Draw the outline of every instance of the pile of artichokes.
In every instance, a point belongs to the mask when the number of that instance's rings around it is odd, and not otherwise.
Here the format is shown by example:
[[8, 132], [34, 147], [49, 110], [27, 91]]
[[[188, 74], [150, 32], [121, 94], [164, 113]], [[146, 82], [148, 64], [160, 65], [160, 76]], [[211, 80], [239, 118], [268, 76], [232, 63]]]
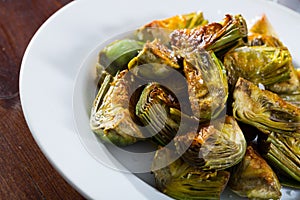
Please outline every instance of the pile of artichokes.
[[[114, 41], [101, 50], [96, 68], [99, 76], [99, 88], [91, 110], [90, 123], [91, 129], [102, 141], [122, 147], [139, 142], [152, 141], [157, 147], [157, 152], [153, 158], [152, 170], [158, 190], [176, 199], [219, 199], [226, 186], [238, 195], [252, 199], [281, 199], [281, 185], [298, 187], [300, 180], [300, 115], [300, 84], [297, 71], [293, 65], [292, 58], [287, 47], [279, 40], [266, 17], [262, 16], [249, 30], [242, 15], [226, 15], [221, 22], [208, 22], [201, 11], [150, 22], [141, 27], [128, 37]], [[175, 161], [170, 159], [176, 157]]]

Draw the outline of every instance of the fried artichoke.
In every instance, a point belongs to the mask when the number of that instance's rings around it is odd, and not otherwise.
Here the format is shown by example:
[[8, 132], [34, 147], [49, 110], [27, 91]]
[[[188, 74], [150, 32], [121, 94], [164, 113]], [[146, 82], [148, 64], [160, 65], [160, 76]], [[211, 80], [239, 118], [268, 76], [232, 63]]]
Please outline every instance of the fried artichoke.
[[162, 86], [157, 83], [150, 83], [144, 89], [136, 106], [136, 114], [144, 125], [147, 127], [151, 135], [146, 137], [152, 137], [158, 144], [162, 145], [166, 145], [171, 141], [178, 131], [179, 122], [175, 120], [181, 116], [174, 116], [169, 109], [174, 108], [180, 109], [179, 104], [177, 100], [174, 96], [174, 94], [166, 88]]
[[290, 70], [291, 58], [290, 54], [288, 50], [274, 47], [266, 47], [262, 46], [248, 47], [244, 46], [244, 47], [237, 48], [227, 53], [224, 58], [224, 65], [227, 71], [228, 75], [228, 80], [230, 85], [234, 86], [240, 76], [256, 84], [263, 84], [267, 88], [273, 87], [276, 83], [288, 80], [290, 77]]
[[225, 107], [228, 95], [228, 86], [226, 74], [223, 64], [219, 60], [212, 51], [208, 52], [200, 49], [184, 56], [184, 66], [183, 71], [186, 78], [188, 90], [188, 94], [190, 102], [193, 115], [201, 121], [208, 121], [215, 118], [222, 112]]
[[[226, 15], [223, 21], [209, 23], [200, 11], [159, 20], [155, 20], [141, 27], [126, 38], [125, 36], [109, 44], [100, 51], [96, 68], [99, 81], [97, 94], [93, 103], [90, 115], [90, 128], [104, 142], [123, 147], [141, 141], [150, 141], [151, 147], [156, 147], [151, 170], [154, 176], [157, 189], [174, 199], [219, 199], [228, 182], [231, 189], [238, 195], [252, 199], [281, 199], [280, 189], [281, 185], [277, 177], [283, 176], [293, 184], [300, 186], [300, 71], [295, 69], [290, 52], [278, 38], [273, 28], [265, 16], [260, 19], [248, 30], [245, 19], [240, 15]], [[246, 139], [253, 142], [248, 147]]]
[[152, 140], [159, 145], [164, 146], [168, 144], [176, 135], [184, 134], [190, 130], [198, 127], [199, 121], [192, 117], [185, 114], [180, 111], [180, 105], [175, 95], [167, 88], [155, 82], [150, 83], [144, 88], [136, 105], [136, 115], [149, 132], [145, 132], [148, 134], [143, 136], [154, 139]]
[[158, 169], [155, 165], [157, 164], [166, 163], [169, 158], [173, 156], [169, 154], [175, 153], [167, 149], [166, 148], [164, 153], [156, 154], [154, 158], [152, 167], [157, 170], [153, 171], [157, 188], [162, 192], [176, 199], [183, 199], [187, 200], [191, 199], [196, 199], [215, 200], [220, 199], [221, 194], [225, 188], [230, 176], [230, 173], [226, 171], [204, 171], [196, 167], [191, 166], [179, 158], [174, 162], [164, 167]]
[[280, 199], [281, 195], [281, 191], [280, 193], [281, 186], [276, 174], [264, 159], [254, 150], [252, 146], [248, 146], [244, 157], [242, 161], [238, 165], [234, 167], [234, 169], [232, 173], [228, 184], [231, 190], [232, 190], [239, 195], [243, 197], [246, 197], [250, 199]]
[[106, 74], [96, 97], [94, 101], [93, 106], [91, 111], [90, 122], [90, 126], [93, 131], [105, 142], [109, 142], [119, 146], [124, 146], [132, 144], [138, 141], [143, 139], [144, 137], [139, 128], [133, 120], [129, 108], [130, 101], [129, 92], [128, 88], [130, 87], [130, 78], [125, 76], [128, 71], [124, 70], [113, 77], [109, 74]]
[[123, 39], [121, 40], [117, 40], [113, 42], [108, 45], [102, 50], [100, 51], [99, 55], [98, 66], [97, 64], [98, 69], [97, 70], [99, 74], [101, 74], [103, 70], [104, 70], [109, 73], [113, 76], [119, 71], [121, 71], [125, 69], [127, 69], [127, 65], [130, 60], [137, 55], [139, 51], [143, 48], [144, 43], [136, 40], [130, 39]]
[[188, 98], [187, 89], [187, 83], [184, 77], [180, 72], [182, 69], [178, 59], [171, 50], [157, 40], [145, 43], [143, 50], [135, 57], [129, 62], [128, 67], [133, 74], [140, 79], [141, 79], [144, 84], [151, 82], [156, 82], [170, 89], [180, 101], [181, 111], [182, 111], [190, 115], [191, 111]]
[[[246, 150], [246, 141], [242, 132], [234, 118], [226, 115], [225, 121], [214, 122], [214, 124], [201, 127], [199, 132], [190, 132], [185, 135], [177, 136], [175, 138], [175, 144], [177, 152], [182, 155], [182, 159], [191, 165], [196, 166], [204, 170], [222, 170], [233, 166], [242, 160]], [[192, 139], [192, 143], [188, 142]], [[190, 146], [187, 148], [186, 146]]]
[[[179, 66], [177, 57], [174, 56], [174, 53], [163, 44], [157, 40], [155, 40], [151, 42], [147, 42], [137, 56], [132, 59], [128, 64], [128, 68], [133, 71], [137, 67], [136, 71], [137, 69], [136, 75], [140, 75], [145, 77], [148, 78], [157, 78], [159, 79], [164, 78], [167, 76], [165, 67], [170, 67], [175, 69], [179, 69], [181, 67]], [[140, 71], [138, 69], [142, 67], [142, 68], [148, 68]]]
[[181, 15], [177, 15], [169, 18], [159, 20], [155, 20], [145, 25], [138, 29], [136, 34], [137, 34], [138, 39], [144, 41], [152, 41], [156, 38], [160, 38], [160, 40], [164, 41], [168, 41], [170, 32], [177, 29], [189, 29], [201, 26], [207, 24], [208, 22], [204, 17], [202, 12], [194, 12], [190, 13]]
[[214, 51], [217, 56], [223, 57], [224, 53], [235, 47], [239, 45], [244, 44], [244, 40], [247, 40], [247, 27], [246, 23], [244, 19], [241, 15], [231, 16], [233, 15], [226, 15], [222, 22], [218, 23], [214, 22], [206, 25], [191, 29], [184, 29], [174, 30], [171, 34], [171, 44], [173, 48], [179, 55], [184, 54], [187, 52], [191, 52], [196, 49], [201, 48]]
[[272, 132], [286, 134], [291, 136], [300, 134], [299, 126], [300, 118], [300, 108], [297, 107], [287, 102], [282, 99], [276, 94], [266, 90], [262, 90], [257, 86], [253, 83], [242, 78], [240, 78], [236, 84], [235, 89], [233, 95], [234, 99], [233, 108], [233, 114], [236, 119], [250, 125], [254, 126], [264, 133], [268, 134]]
[[[257, 46], [272, 47], [279, 48], [283, 50], [288, 52], [288, 48], [279, 40], [271, 24], [264, 14], [250, 29], [250, 33], [248, 37], [248, 44], [251, 46]], [[285, 100], [299, 106], [300, 104], [300, 82], [298, 77], [297, 72], [291, 60], [289, 63], [289, 77], [285, 80], [276, 82], [268, 87], [266, 88], [278, 94]]]
[[234, 92], [233, 114], [236, 119], [254, 126], [263, 133], [259, 135], [260, 141], [259, 146], [265, 157], [271, 164], [295, 179], [300, 181], [300, 123], [300, 109], [294, 105], [287, 102], [282, 99], [276, 94], [266, 90], [261, 90], [254, 84], [242, 78], [240, 78], [237, 83]]

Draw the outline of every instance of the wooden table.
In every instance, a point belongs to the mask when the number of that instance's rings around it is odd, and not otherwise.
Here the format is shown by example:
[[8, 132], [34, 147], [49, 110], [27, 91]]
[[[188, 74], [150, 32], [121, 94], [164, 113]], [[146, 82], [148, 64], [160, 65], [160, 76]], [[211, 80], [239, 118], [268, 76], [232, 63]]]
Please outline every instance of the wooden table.
[[76, 191], [60, 176], [43, 155], [33, 138], [24, 118], [19, 96], [19, 72], [22, 58], [29, 41], [37, 30], [47, 18], [60, 8], [72, 0], [1, 0], [0, 3], [0, 199], [85, 199]]

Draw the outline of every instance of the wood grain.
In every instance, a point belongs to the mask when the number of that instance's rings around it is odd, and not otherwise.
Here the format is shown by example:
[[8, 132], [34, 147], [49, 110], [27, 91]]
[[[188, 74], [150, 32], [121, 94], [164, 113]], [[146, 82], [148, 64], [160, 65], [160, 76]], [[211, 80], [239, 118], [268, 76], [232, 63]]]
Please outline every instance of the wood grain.
[[81, 195], [68, 184], [56, 171], [47, 160], [38, 147], [31, 134], [25, 121], [20, 103], [18, 81], [19, 83], [19, 74], [22, 57], [29, 42], [33, 35], [46, 19], [59, 9], [71, 1], [67, 0], [0, 0], [0, 156], [0, 199], [84, 199]]

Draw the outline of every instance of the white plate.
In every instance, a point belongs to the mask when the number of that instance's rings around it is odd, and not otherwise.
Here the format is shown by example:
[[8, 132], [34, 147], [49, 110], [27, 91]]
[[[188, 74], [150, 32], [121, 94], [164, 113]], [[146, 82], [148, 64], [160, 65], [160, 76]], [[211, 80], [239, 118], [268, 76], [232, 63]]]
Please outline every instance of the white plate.
[[[104, 165], [91, 150], [87, 150], [86, 145], [95, 146], [96, 153], [101, 148], [101, 156], [110, 158], [109, 152], [98, 143], [88, 128], [88, 114], [95, 92], [95, 86], [93, 69], [93, 64], [87, 65], [96, 61], [96, 53], [100, 44], [113, 36], [140, 26], [152, 20], [200, 10], [204, 12], [205, 18], [218, 21], [222, 20], [225, 13], [241, 14], [248, 20], [265, 13], [269, 18], [283, 43], [288, 46], [295, 60], [295, 64], [299, 67], [300, 59], [299, 55], [300, 45], [298, 37], [300, 32], [300, 15], [286, 8], [264, 0], [212, 0], [208, 1], [194, 0], [183, 1], [179, 0], [153, 0], [149, 1], [133, 0], [122, 1], [114, 0], [105, 1], [77, 0], [64, 7], [47, 20], [34, 36], [27, 49], [22, 62], [20, 77], [20, 96], [26, 120], [32, 133], [40, 148], [49, 160], [65, 179], [87, 198], [94, 199], [170, 199], [132, 174], [118, 171]], [[300, 199], [300, 191], [293, 191], [283, 189], [283, 199]], [[224, 198], [230, 197], [231, 194], [226, 194]], [[147, 181], [149, 177], [141, 176]], [[111, 164], [117, 164], [112, 159]]]

